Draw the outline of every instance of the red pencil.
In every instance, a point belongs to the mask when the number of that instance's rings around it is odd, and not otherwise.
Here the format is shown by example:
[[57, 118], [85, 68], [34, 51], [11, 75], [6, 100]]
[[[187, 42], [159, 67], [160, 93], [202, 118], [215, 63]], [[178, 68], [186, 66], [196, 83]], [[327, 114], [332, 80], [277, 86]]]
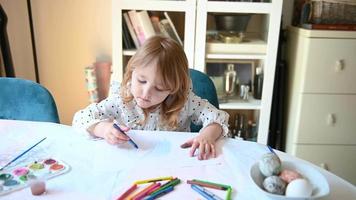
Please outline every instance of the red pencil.
[[119, 197], [118, 196], [117, 200], [123, 200], [130, 194], [135, 190], [136, 190], [137, 186], [137, 184], [135, 184], [133, 185]]

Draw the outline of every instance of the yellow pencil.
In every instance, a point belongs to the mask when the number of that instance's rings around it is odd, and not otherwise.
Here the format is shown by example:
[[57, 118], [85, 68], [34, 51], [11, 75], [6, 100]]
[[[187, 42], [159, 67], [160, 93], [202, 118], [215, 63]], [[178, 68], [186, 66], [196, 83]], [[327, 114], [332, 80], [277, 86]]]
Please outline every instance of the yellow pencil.
[[141, 184], [153, 182], [167, 180], [171, 180], [174, 178], [171, 176], [167, 177], [160, 177], [152, 179], [140, 180], [133, 183], [135, 184]]

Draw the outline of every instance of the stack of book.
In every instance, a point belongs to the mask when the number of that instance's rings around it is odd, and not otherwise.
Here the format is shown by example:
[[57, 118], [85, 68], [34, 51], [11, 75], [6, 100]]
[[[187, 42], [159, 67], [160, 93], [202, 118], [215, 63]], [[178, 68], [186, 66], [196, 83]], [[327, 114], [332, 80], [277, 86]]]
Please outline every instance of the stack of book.
[[132, 49], [139, 48], [143, 44], [145, 40], [152, 36], [159, 34], [172, 38], [180, 44], [183, 45], [182, 41], [179, 36], [172, 21], [167, 12], [164, 12], [164, 18], [161, 19], [161, 17], [157, 15], [150, 14], [147, 10], [138, 11], [134, 10], [131, 10], [123, 13], [123, 43], [124, 49]]

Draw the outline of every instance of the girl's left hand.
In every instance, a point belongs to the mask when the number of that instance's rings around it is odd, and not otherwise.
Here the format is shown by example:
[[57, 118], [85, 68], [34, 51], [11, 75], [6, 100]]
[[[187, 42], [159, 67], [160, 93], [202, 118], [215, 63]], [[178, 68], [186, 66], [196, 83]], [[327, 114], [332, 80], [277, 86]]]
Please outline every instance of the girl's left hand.
[[222, 130], [221, 126], [218, 124], [212, 124], [204, 128], [198, 136], [194, 138], [189, 140], [180, 146], [183, 148], [187, 148], [191, 147], [190, 152], [190, 156], [194, 156], [195, 152], [199, 149], [198, 159], [201, 160], [205, 160], [211, 158], [215, 158], [216, 156], [215, 141], [221, 136]]

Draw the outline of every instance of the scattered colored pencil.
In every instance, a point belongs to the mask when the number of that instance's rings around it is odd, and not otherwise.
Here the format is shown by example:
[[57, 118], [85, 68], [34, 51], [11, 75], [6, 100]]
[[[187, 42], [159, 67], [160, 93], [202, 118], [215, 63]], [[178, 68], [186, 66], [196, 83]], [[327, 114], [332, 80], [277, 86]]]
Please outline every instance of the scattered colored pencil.
[[167, 177], [161, 177], [150, 179], [136, 181], [135, 184], [143, 184], [153, 182], [167, 180], [171, 180], [174, 178], [171, 176]]
[[160, 193], [162, 189], [163, 190], [164, 190], [169, 187], [171, 186], [175, 187], [174, 186], [180, 183], [180, 179], [176, 178], [174, 179], [173, 179], [168, 182], [164, 184], [159, 188], [152, 192], [150, 195], [155, 195], [156, 193]]
[[147, 191], [148, 193], [152, 188], [156, 188], [158, 186], [159, 188], [160, 184], [161, 183], [153, 183], [151, 184], [140, 191], [136, 194], [130, 198], [128, 199], [137, 200], [141, 199], [147, 195]]
[[226, 196], [226, 200], [231, 200], [232, 188], [230, 188], [232, 187], [228, 188]]
[[199, 186], [211, 188], [221, 190], [228, 190], [228, 188], [221, 186], [213, 184], [209, 184], [209, 183], [202, 182], [191, 180], [187, 180], [188, 185], [189, 184], [192, 184], [199, 185]]
[[217, 183], [215, 183], [207, 181], [195, 179], [191, 180], [193, 181], [205, 184], [214, 185], [220, 187], [225, 189], [223, 190], [228, 190], [226, 189], [231, 188], [231, 186]]
[[22, 153], [13, 159], [0, 169], [0, 171], [4, 169], [4, 168], [8, 166], [17, 160], [28, 152], [39, 144], [46, 139], [46, 137], [42, 139], [38, 142], [32, 146], [28, 149], [26, 150]]
[[214, 197], [213, 197], [204, 191], [204, 188], [201, 187], [197, 185], [192, 184], [191, 187], [191, 188], [200, 194], [208, 200], [215, 200]]
[[138, 149], [138, 145], [123, 131], [118, 125], [114, 123], [113, 126], [113, 127], [121, 132], [128, 137], [129, 137], [129, 141], [128, 142], [132, 144], [136, 149]]
[[136, 190], [137, 186], [137, 184], [132, 185], [128, 190], [126, 190], [119, 198], [118, 196], [117, 200], [123, 200], [135, 190]]
[[172, 191], [173, 191], [174, 187], [175, 186], [170, 186], [166, 188], [162, 190], [161, 190], [156, 193], [150, 195], [143, 199], [146, 200], [152, 200], [162, 196]]

